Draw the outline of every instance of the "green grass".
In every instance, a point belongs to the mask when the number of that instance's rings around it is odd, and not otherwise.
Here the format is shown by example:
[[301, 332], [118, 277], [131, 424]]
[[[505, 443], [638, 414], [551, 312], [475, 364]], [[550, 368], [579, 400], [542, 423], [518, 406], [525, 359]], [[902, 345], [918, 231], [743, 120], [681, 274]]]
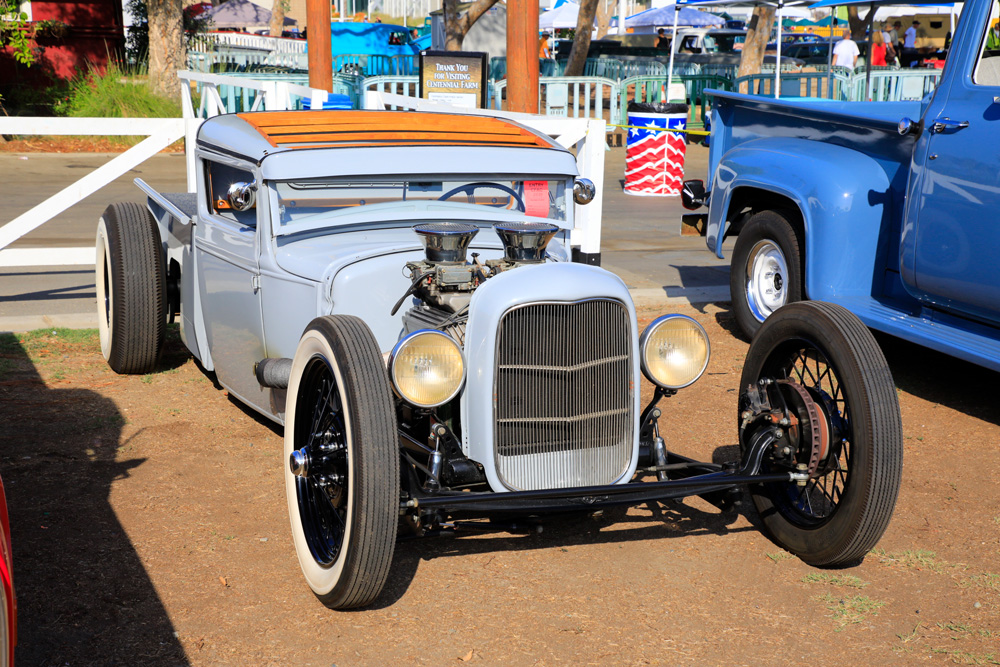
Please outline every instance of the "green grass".
[[941, 648], [930, 648], [931, 653], [946, 655], [953, 663], [961, 665], [1000, 665], [1000, 659], [996, 653], [976, 653], [968, 651], [952, 650]]
[[142, 70], [128, 70], [117, 64], [110, 63], [104, 76], [93, 69], [81, 74], [71, 80], [66, 98], [57, 103], [55, 110], [58, 115], [74, 117], [156, 118], [181, 117], [180, 103], [153, 94], [145, 83], [146, 72]]
[[862, 623], [870, 618], [878, 615], [879, 611], [886, 603], [861, 595], [843, 598], [829, 594], [825, 594], [814, 599], [824, 602], [830, 612], [832, 617], [839, 625], [838, 631], [849, 625]]
[[868, 583], [853, 575], [845, 575], [818, 573], [811, 573], [803, 576], [802, 581], [806, 583], [819, 583], [852, 588], [861, 589], [869, 585]]
[[960, 586], [964, 588], [968, 588], [972, 587], [981, 588], [997, 592], [1000, 592], [1000, 574], [983, 573], [985, 574], [975, 575], [964, 579], [960, 582]]
[[887, 565], [898, 565], [910, 569], [925, 569], [940, 573], [948, 564], [939, 560], [935, 552], [927, 550], [906, 550], [902, 552], [889, 553], [881, 549], [875, 549], [871, 553], [879, 558], [880, 562]]
[[951, 637], [954, 641], [960, 639], [964, 636], [974, 636], [986, 638], [991, 638], [1000, 637], [1000, 633], [994, 631], [982, 629], [976, 629], [967, 624], [957, 623], [936, 623], [937, 627], [956, 634]]
[[794, 558], [793, 554], [783, 551], [777, 551], [779, 552], [768, 553], [764, 555], [768, 558], [775, 563]]

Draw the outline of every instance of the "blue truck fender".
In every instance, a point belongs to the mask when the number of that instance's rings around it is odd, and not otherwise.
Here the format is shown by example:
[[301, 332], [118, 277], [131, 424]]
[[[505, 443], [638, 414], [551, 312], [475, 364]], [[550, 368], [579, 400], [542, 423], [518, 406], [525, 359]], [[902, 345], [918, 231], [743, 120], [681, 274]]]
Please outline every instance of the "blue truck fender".
[[[776, 207], [769, 195], [776, 195], [797, 207], [804, 225], [805, 245], [805, 289], [809, 299], [826, 299], [851, 295], [872, 295], [873, 268], [885, 264], [876, 260], [889, 224], [890, 181], [885, 171], [876, 160], [858, 151], [836, 145], [795, 138], [760, 138], [742, 143], [727, 152], [721, 159], [713, 177], [706, 241], [719, 258], [723, 258], [722, 245], [732, 223], [734, 195], [744, 187], [756, 191], [749, 199], [740, 196], [738, 201], [759, 211]], [[816, 178], [816, 174], [826, 174], [827, 178]]]

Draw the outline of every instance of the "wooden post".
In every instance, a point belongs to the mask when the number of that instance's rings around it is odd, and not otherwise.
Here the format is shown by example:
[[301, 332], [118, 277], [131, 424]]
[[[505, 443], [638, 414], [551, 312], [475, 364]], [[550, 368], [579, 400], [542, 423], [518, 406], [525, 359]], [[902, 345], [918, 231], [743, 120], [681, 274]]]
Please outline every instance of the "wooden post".
[[538, 0], [507, 0], [507, 90], [509, 110], [517, 112], [538, 113], [539, 79], [539, 42], [538, 31], [539, 11]]
[[306, 17], [309, 83], [309, 87], [330, 91], [332, 87], [331, 13], [330, 0], [306, 0]]

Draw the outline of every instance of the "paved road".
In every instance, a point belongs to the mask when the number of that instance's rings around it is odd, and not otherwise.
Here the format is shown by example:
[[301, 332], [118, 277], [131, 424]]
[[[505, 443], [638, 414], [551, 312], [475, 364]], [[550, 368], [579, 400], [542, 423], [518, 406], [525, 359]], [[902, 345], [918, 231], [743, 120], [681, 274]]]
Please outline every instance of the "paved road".
[[[728, 299], [728, 264], [707, 252], [702, 238], [679, 236], [682, 211], [679, 198], [639, 197], [623, 194], [624, 148], [614, 148], [606, 153], [604, 220], [602, 239], [602, 265], [622, 277], [637, 299], [677, 299], [699, 302]], [[81, 267], [25, 267], [0, 269], [0, 331], [23, 330], [49, 326], [96, 327], [93, 270]], [[77, 247], [93, 245], [96, 222], [108, 203], [115, 201], [145, 201], [132, 182], [137, 176], [161, 191], [180, 192], [186, 188], [184, 158], [179, 154], [159, 154], [16, 242], [10, 247]], [[0, 222], [9, 221], [113, 157], [105, 154], [0, 154], [0, 172], [3, 176], [4, 207]], [[708, 149], [693, 145], [689, 150], [686, 173], [690, 178], [702, 177], [706, 171]]]

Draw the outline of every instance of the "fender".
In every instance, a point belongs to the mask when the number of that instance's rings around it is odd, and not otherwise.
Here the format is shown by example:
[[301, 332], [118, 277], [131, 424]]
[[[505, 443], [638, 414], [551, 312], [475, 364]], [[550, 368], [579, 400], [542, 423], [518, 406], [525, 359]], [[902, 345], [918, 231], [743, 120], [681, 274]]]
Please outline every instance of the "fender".
[[[832, 299], [845, 296], [869, 296], [873, 293], [874, 267], [882, 266], [876, 259], [889, 229], [890, 178], [875, 159], [849, 148], [809, 140], [790, 138], [762, 138], [745, 142], [727, 152], [722, 158], [715, 173], [705, 241], [719, 258], [723, 258], [722, 245], [730, 226], [729, 210], [735, 191], [747, 187], [780, 195], [794, 202], [801, 214], [805, 230], [806, 293], [810, 299]], [[757, 211], [768, 207], [756, 204]]]

